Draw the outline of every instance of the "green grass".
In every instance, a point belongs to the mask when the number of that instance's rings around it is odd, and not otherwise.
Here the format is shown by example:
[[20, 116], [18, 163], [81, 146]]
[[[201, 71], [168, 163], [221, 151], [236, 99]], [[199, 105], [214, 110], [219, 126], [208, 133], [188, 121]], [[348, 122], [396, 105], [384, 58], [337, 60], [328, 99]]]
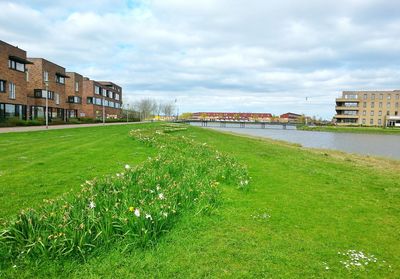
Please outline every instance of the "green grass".
[[400, 136], [400, 128], [394, 128], [388, 127], [390, 128], [374, 127], [355, 127], [333, 126], [318, 126], [312, 127], [306, 126], [305, 126], [298, 127], [299, 130], [310, 131], [335, 132], [344, 133], [360, 133], [381, 134], [399, 134]]
[[[31, 263], [4, 271], [5, 276], [27, 278], [40, 277], [105, 278], [133, 277], [142, 278], [196, 278], [200, 277], [249, 278], [276, 277], [283, 278], [398, 278], [400, 274], [400, 241], [398, 235], [400, 228], [400, 162], [358, 157], [337, 152], [313, 151], [276, 142], [231, 135], [192, 127], [179, 133], [229, 154], [247, 166], [252, 177], [251, 190], [245, 194], [230, 187], [222, 187], [222, 204], [209, 215], [199, 214], [190, 211], [182, 215], [174, 228], [162, 237], [155, 247], [122, 252], [123, 246], [116, 245], [101, 252], [90, 258], [84, 263], [69, 261]], [[43, 149], [31, 150], [37, 146], [24, 144], [33, 140], [55, 142], [67, 149], [80, 142], [89, 144], [87, 138], [94, 134], [98, 141], [96, 145], [104, 146], [113, 139], [118, 142], [114, 158], [101, 157], [104, 161], [96, 174], [88, 167], [94, 163], [91, 156], [85, 156], [90, 149], [78, 146], [76, 152], [80, 157], [79, 164], [69, 164], [70, 172], [63, 172], [63, 179], [71, 183], [66, 188], [78, 189], [80, 183], [101, 173], [113, 173], [121, 169], [125, 163], [137, 162], [154, 154], [154, 149], [138, 144], [126, 136], [132, 126], [117, 126], [46, 132], [48, 133], [7, 134], [8, 147], [17, 146], [20, 153], [34, 157], [36, 153], [47, 154]], [[7, 154], [8, 159], [0, 159], [2, 173], [0, 186], [3, 194], [12, 191], [19, 194], [7, 195], [8, 204], [0, 203], [2, 215], [7, 216], [25, 205], [38, 204], [42, 197], [59, 195], [64, 189], [61, 183], [56, 187], [51, 187], [65, 168], [54, 163], [70, 157], [64, 152], [57, 152], [58, 148], [54, 147], [52, 160], [44, 162], [44, 165], [31, 164], [28, 175], [24, 173], [26, 161], [9, 158], [19, 158], [8, 148], [4, 148], [3, 134], [0, 139], [2, 154]], [[339, 253], [350, 249], [360, 250], [378, 257], [378, 264], [371, 264], [364, 270], [348, 270], [339, 262], [344, 259]], [[52, 180], [43, 175], [40, 180], [47, 180], [43, 190], [30, 186], [35, 174], [49, 168], [53, 168]], [[17, 177], [22, 181], [18, 190], [12, 190]], [[61, 135], [75, 134], [75, 143]], [[252, 218], [267, 213], [269, 218]], [[31, 194], [22, 196], [25, 186]], [[10, 203], [14, 208], [3, 215]], [[35, 190], [42, 196], [37, 199]]]

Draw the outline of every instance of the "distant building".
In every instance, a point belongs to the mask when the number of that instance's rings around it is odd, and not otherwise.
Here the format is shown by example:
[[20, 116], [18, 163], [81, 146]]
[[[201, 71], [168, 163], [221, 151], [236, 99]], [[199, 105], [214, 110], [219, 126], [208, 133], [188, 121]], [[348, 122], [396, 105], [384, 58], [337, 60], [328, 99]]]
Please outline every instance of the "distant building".
[[267, 113], [245, 113], [225, 112], [197, 112], [192, 114], [192, 119], [195, 120], [219, 121], [271, 121], [272, 115], [273, 114]]
[[399, 106], [400, 98], [400, 90], [395, 90], [393, 91], [344, 91], [341, 97], [336, 99], [336, 108], [335, 122], [339, 125], [354, 125], [377, 126], [400, 126]]
[[83, 89], [83, 76], [77, 73], [73, 72], [67, 72], [66, 74], [70, 77], [66, 81], [66, 104], [67, 102], [66, 111], [67, 117], [68, 119], [75, 118], [85, 117], [85, 114], [82, 109]]
[[289, 112], [281, 115], [280, 116], [280, 122], [298, 122], [301, 117], [302, 117], [302, 115], [294, 113]]
[[27, 119], [27, 84], [26, 65], [33, 63], [28, 61], [26, 51], [2, 41], [0, 41], [0, 121], [12, 118], [18, 118], [23, 120]]

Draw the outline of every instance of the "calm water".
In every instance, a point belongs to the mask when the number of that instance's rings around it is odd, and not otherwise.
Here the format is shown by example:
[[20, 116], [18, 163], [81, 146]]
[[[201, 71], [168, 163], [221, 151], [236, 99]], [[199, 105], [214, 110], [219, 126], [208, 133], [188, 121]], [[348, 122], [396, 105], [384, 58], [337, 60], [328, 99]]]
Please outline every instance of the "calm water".
[[[302, 146], [307, 147], [329, 149], [344, 151], [345, 152], [384, 157], [400, 160], [400, 135], [381, 135], [365, 134], [343, 133], [321, 132], [300, 131], [290, 127], [286, 130], [284, 130], [279, 127], [270, 127], [266, 129], [261, 129], [251, 125], [245, 125], [249, 128], [239, 128], [239, 124], [227, 124], [227, 128], [221, 128], [219, 123], [208, 124], [208, 128], [224, 131], [229, 131], [242, 134], [260, 137], [282, 140], [289, 142], [301, 144]], [[193, 123], [193, 125], [200, 125], [197, 123]]]

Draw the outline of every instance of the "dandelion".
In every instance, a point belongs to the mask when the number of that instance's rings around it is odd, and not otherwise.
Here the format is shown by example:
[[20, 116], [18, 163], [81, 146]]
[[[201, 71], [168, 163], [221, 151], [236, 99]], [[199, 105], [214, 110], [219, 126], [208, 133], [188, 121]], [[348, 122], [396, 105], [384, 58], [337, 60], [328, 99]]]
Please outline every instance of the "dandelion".
[[134, 207], [130, 206], [132, 207], [129, 207], [129, 211], [132, 212], [134, 211]]
[[164, 200], [165, 198], [163, 193], [161, 193], [158, 195], [160, 200]]
[[139, 209], [135, 209], [134, 212], [135, 216], [140, 217], [140, 210]]
[[90, 209], [94, 209], [96, 206], [96, 204], [92, 201], [90, 201], [89, 206]]
[[125, 167], [126, 171], [127, 170], [131, 169], [130, 165], [126, 164]]

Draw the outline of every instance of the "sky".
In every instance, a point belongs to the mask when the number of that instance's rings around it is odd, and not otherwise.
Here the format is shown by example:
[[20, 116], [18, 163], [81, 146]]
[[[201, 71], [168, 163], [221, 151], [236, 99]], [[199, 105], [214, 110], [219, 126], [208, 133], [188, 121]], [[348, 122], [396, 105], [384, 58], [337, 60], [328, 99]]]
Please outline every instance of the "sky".
[[176, 101], [180, 112], [213, 111], [230, 112], [268, 112], [278, 115], [289, 111], [329, 119], [335, 114], [335, 99], [344, 90], [389, 90], [400, 89], [400, 2], [396, 0], [223, 0], [95, 0], [73, 1], [38, 0], [0, 0], [0, 39], [26, 50], [29, 57], [41, 57], [95, 80], [109, 80], [123, 86], [124, 104], [132, 104], [140, 99], [151, 98], [160, 101]]

